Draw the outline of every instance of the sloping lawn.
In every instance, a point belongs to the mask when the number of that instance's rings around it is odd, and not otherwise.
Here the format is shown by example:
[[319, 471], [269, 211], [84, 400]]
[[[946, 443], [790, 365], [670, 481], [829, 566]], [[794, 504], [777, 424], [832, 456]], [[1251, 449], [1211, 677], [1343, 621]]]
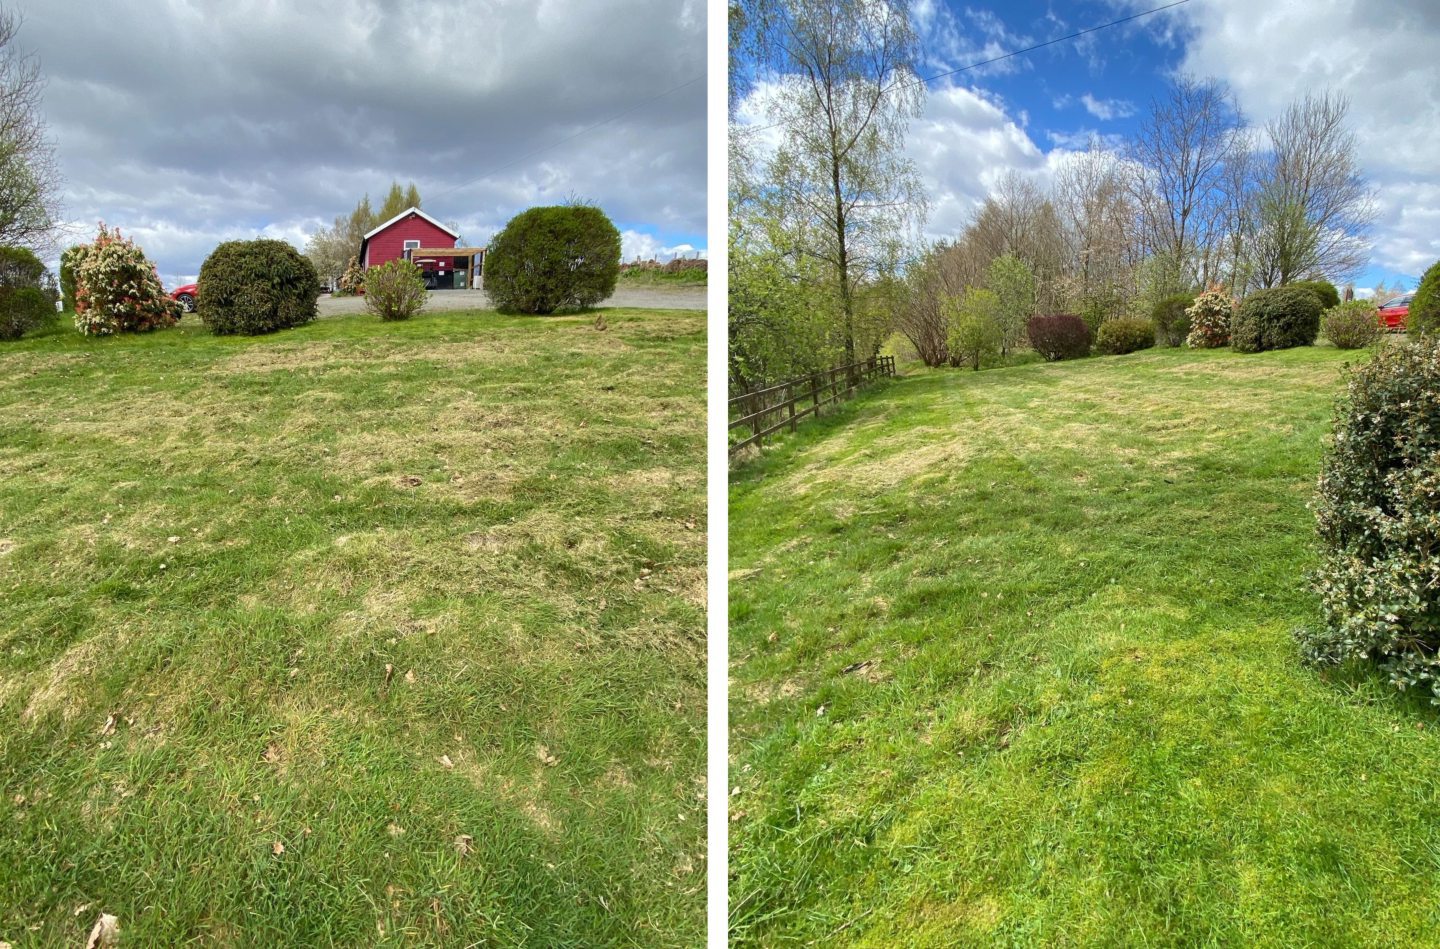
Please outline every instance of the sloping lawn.
[[1250, 356], [1179, 350], [987, 371], [919, 373], [864, 396], [736, 473], [731, 494], [732, 779], [731, 902], [737, 944], [980, 945], [1411, 945], [1432, 943], [1440, 916], [1440, 720], [1429, 706], [1360, 671], [1325, 675], [1302, 665], [1290, 634], [1319, 615], [1303, 576], [1314, 560], [1309, 502], [1344, 363], [1361, 357], [1326, 347]]
[[150, 337], [85, 340], [66, 327], [0, 349], [0, 942], [78, 946], [101, 911], [118, 916], [124, 945], [696, 945], [704, 928], [704, 313], [608, 310], [605, 332], [588, 317], [523, 318], [468, 311], [423, 315], [406, 325], [345, 316], [259, 339], [214, 339], [193, 318]]

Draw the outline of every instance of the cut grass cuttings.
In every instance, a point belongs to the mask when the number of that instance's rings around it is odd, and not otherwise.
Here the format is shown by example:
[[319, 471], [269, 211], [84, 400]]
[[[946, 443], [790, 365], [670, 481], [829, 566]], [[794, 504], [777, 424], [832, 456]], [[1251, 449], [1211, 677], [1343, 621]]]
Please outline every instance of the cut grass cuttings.
[[596, 331], [592, 316], [529, 318], [470, 311], [429, 314], [401, 325], [345, 316], [258, 338], [213, 338], [194, 317], [154, 335], [88, 341], [66, 328], [0, 348], [0, 790], [0, 942], [78, 946], [102, 911], [117, 916], [125, 945], [698, 945], [704, 934], [704, 313], [606, 310], [608, 330]]
[[1311, 498], [1344, 362], [1364, 357], [1323, 347], [1255, 355], [1177, 350], [979, 372], [923, 371], [850, 403], [735, 472], [731, 490], [731, 907], [735, 945], [1362, 945], [1431, 943], [1440, 917], [1440, 721], [1422, 698], [1400, 698], [1378, 675], [1323, 673], [1302, 664], [1291, 634], [1319, 614], [1304, 575], [1314, 562]]

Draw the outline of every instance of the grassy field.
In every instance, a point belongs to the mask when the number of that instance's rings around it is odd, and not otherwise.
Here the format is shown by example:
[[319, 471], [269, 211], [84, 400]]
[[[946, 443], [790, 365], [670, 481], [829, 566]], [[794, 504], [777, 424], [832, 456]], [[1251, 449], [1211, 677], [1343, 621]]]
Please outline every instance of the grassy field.
[[639, 287], [648, 286], [703, 286], [707, 284], [708, 274], [705, 269], [691, 268], [672, 272], [654, 269], [633, 269], [622, 272], [617, 280], [620, 287], [633, 286]]
[[731, 904], [736, 945], [1433, 945], [1440, 916], [1440, 723], [1433, 708], [1360, 671], [1324, 674], [1301, 664], [1291, 631], [1319, 617], [1303, 576], [1314, 560], [1309, 502], [1344, 362], [1362, 357], [1326, 347], [1256, 355], [1178, 350], [980, 372], [921, 372], [872, 391], [736, 472], [730, 498], [732, 655]]
[[696, 945], [704, 932], [704, 313], [607, 310], [608, 331], [596, 330], [593, 316], [512, 319], [487, 312], [428, 314], [402, 325], [344, 316], [259, 339], [214, 339], [194, 317], [152, 336], [86, 341], [66, 326], [0, 349], [0, 942], [78, 946], [101, 911], [118, 916], [125, 945]]

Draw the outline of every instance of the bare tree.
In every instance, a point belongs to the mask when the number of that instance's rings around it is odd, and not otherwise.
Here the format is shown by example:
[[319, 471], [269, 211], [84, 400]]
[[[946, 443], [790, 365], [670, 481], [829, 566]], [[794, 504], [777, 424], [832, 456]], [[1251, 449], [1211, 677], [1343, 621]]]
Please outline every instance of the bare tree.
[[923, 88], [914, 75], [919, 44], [905, 4], [883, 0], [774, 0], [748, 4], [757, 37], [754, 48], [782, 76], [770, 105], [770, 118], [782, 129], [782, 141], [765, 169], [763, 188], [770, 216], [785, 222], [801, 253], [824, 262], [834, 277], [847, 361], [856, 359], [856, 286], [893, 271], [908, 228], [924, 214], [924, 198], [917, 171], [903, 155], [903, 138], [909, 119], [919, 114]]
[[1055, 309], [1060, 303], [1058, 288], [1065, 268], [1067, 245], [1063, 225], [1054, 205], [1033, 180], [1014, 171], [1009, 171], [999, 181], [995, 189], [979, 207], [959, 242], [973, 249], [980, 271], [973, 286], [983, 286], [985, 271], [993, 259], [1010, 253], [1024, 262], [1034, 271], [1040, 293], [1038, 304], [1042, 309]]
[[1208, 251], [1219, 246], [1224, 224], [1226, 163], [1235, 151], [1245, 124], [1231, 93], [1217, 80], [1187, 77], [1178, 79], [1163, 98], [1155, 99], [1129, 143], [1127, 154], [1135, 171], [1130, 192], [1137, 203], [1149, 250], [1179, 264], [1176, 290], [1189, 285], [1206, 285], [1214, 279], [1215, 257]]
[[0, 245], [17, 245], [39, 250], [51, 248], [55, 227], [61, 215], [59, 193], [61, 179], [56, 155], [40, 113], [44, 82], [38, 60], [32, 52], [23, 52], [15, 45], [22, 19], [11, 10], [0, 9]]
[[1265, 127], [1270, 153], [1264, 157], [1258, 186], [1256, 268], [1254, 280], [1259, 286], [1274, 286], [1317, 274], [1334, 281], [1354, 277], [1369, 259], [1368, 233], [1376, 213], [1374, 192], [1360, 173], [1354, 136], [1344, 125], [1349, 103], [1345, 96], [1326, 92], [1318, 95], [1308, 94]]
[[1065, 272], [1071, 286], [1070, 295], [1082, 308], [1091, 301], [1128, 297], [1142, 252], [1137, 243], [1135, 206], [1127, 187], [1127, 171], [1121, 158], [1092, 139], [1087, 151], [1067, 156], [1057, 171], [1052, 187], [1052, 200], [1064, 226], [1067, 242]]

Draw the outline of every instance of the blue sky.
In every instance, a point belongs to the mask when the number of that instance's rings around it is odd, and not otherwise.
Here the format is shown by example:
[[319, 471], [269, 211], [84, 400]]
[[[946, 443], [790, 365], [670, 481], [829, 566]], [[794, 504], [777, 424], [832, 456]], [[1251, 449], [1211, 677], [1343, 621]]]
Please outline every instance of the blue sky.
[[[1043, 184], [1066, 149], [1083, 149], [1090, 135], [1124, 137], [1170, 77], [1181, 71], [1219, 78], [1231, 87], [1250, 123], [1264, 124], [1307, 90], [1336, 89], [1352, 98], [1350, 124], [1361, 142], [1361, 166], [1378, 191], [1379, 214], [1370, 265], [1356, 281], [1360, 288], [1403, 280], [1412, 287], [1426, 266], [1440, 257], [1440, 160], [1440, 58], [1440, 3], [1435, 0], [1192, 0], [1182, 6], [929, 84], [925, 112], [912, 126], [907, 148], [925, 180], [931, 203], [926, 237], [953, 237], [991, 186], [1008, 170], [1022, 171]], [[996, 4], [918, 0], [911, 5], [924, 48], [923, 74], [929, 76], [1161, 5], [1166, 0], [1025, 0]]]
[[548, 0], [544, 3], [456, 4], [448, 0], [230, 0], [108, 0], [100, 17], [92, 0], [20, 0], [19, 44], [37, 54], [47, 81], [43, 110], [62, 166], [68, 243], [93, 237], [99, 219], [135, 238], [157, 264], [167, 287], [194, 277], [209, 251], [223, 240], [267, 235], [303, 246], [308, 235], [350, 210], [366, 191], [378, 207], [392, 180], [417, 182], [426, 212], [458, 226], [467, 242], [484, 243], [512, 216], [530, 206], [584, 198], [607, 210], [621, 231], [625, 256], [689, 254], [706, 247], [705, 0]]

